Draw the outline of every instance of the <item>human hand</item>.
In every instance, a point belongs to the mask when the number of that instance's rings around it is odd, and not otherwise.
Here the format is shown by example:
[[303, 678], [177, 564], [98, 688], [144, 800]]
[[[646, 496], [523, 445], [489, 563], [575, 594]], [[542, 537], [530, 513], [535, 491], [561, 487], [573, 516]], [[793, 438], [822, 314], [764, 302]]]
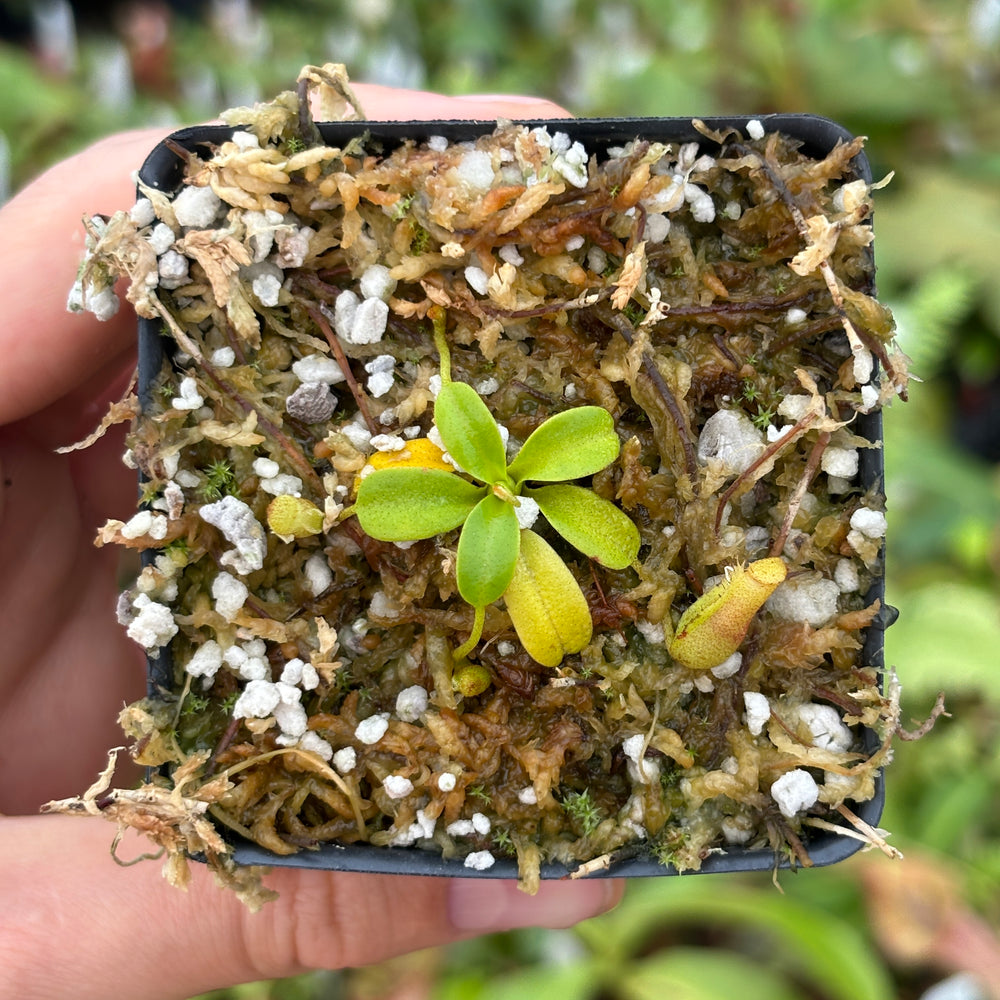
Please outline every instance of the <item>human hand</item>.
[[[611, 907], [622, 892], [617, 881], [543, 883], [537, 897], [524, 896], [510, 881], [420, 878], [279, 870], [266, 879], [281, 897], [253, 916], [198, 865], [186, 895], [166, 885], [155, 863], [120, 869], [109, 856], [110, 827], [64, 817], [35, 815], [43, 801], [79, 794], [105, 765], [107, 750], [122, 738], [114, 720], [123, 704], [143, 696], [143, 655], [113, 618], [118, 586], [118, 553], [92, 547], [97, 527], [108, 517], [128, 518], [135, 506], [135, 476], [122, 466], [123, 433], [114, 431], [88, 450], [61, 457], [53, 449], [85, 437], [122, 390], [134, 365], [134, 317], [126, 308], [107, 323], [67, 314], [64, 303], [83, 250], [82, 215], [125, 208], [134, 197], [131, 174], [165, 132], [153, 130], [109, 138], [47, 172], [0, 211], [4, 237], [0, 250], [0, 692], [1, 754], [0, 879], [7, 902], [0, 910], [0, 995], [22, 998], [91, 997], [178, 998], [237, 982], [373, 962], [407, 951], [518, 926], [564, 927]], [[360, 85], [355, 88], [371, 118], [549, 118], [567, 114], [548, 102], [524, 98], [453, 98]]]

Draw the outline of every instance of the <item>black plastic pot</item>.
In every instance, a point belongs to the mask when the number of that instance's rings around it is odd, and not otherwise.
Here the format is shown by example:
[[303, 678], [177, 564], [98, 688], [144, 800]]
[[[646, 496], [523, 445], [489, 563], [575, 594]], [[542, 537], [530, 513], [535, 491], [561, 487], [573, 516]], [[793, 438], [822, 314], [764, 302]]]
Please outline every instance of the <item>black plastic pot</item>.
[[[283, 857], [225, 832], [234, 841], [233, 859], [242, 864], [394, 874], [487, 878], [517, 878], [516, 861], [499, 858], [489, 870], [478, 872], [465, 868], [461, 859], [446, 860], [431, 852], [413, 847], [378, 847], [367, 845], [331, 845]], [[710, 144], [688, 118], [527, 121], [528, 126], [547, 126], [582, 142], [590, 153], [598, 153], [641, 137], [661, 142]], [[413, 121], [409, 122], [337, 122], [318, 125], [325, 142], [338, 147], [364, 132], [388, 151], [406, 140], [420, 141], [439, 135], [453, 141], [468, 141], [495, 129], [493, 121]], [[733, 127], [745, 134], [748, 123], [756, 117], [768, 133], [777, 131], [799, 140], [803, 153], [821, 160], [840, 142], [848, 142], [854, 137], [837, 123], [811, 114], [777, 114], [705, 118], [705, 125], [717, 130]], [[213, 125], [182, 129], [152, 150], [140, 171], [141, 181], [151, 187], [171, 194], [181, 186], [185, 164], [176, 151], [178, 146], [197, 155], [209, 155], [209, 148], [231, 138], [234, 127]], [[144, 409], [149, 405], [151, 387], [164, 362], [168, 341], [160, 336], [157, 322], [139, 320], [139, 396]], [[704, 859], [700, 873], [772, 870], [776, 855], [771, 850], [749, 850], [733, 847]], [[814, 866], [830, 865], [848, 858], [862, 846], [858, 840], [814, 829], [803, 841]], [[862, 661], [878, 668], [883, 666], [884, 629], [895, 619], [895, 610], [884, 605], [884, 580], [880, 578], [867, 597], [868, 603], [878, 598], [883, 609], [866, 632]], [[638, 877], [677, 874], [644, 852], [592, 877]], [[148, 657], [148, 685], [151, 692], [174, 685], [169, 646]], [[865, 490], [883, 482], [882, 449], [869, 447], [860, 451], [860, 482]], [[857, 805], [856, 813], [864, 822], [876, 827], [884, 804], [884, 780], [879, 774], [874, 798]], [[861, 415], [851, 429], [875, 443], [882, 440], [881, 413]], [[867, 158], [861, 153], [851, 162], [855, 177], [872, 182]], [[563, 865], [545, 864], [541, 871], [542, 878], [564, 878], [569, 872]], [[880, 742], [873, 731], [864, 732], [867, 752], [876, 750]]]

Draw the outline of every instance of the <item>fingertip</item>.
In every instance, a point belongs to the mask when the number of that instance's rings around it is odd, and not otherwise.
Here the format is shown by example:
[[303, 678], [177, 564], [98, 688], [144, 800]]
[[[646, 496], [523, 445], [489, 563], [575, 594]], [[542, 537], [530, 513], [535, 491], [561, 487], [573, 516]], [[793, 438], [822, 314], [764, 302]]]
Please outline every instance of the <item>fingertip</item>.
[[492, 94], [451, 96], [430, 92], [401, 90], [376, 84], [361, 83], [354, 86], [368, 120], [404, 121], [409, 120], [494, 120], [501, 118], [524, 120], [573, 117], [568, 111], [547, 99], [521, 95]]
[[557, 880], [543, 882], [534, 897], [520, 890], [515, 882], [500, 880], [455, 879], [449, 888], [448, 905], [450, 922], [461, 933], [490, 933], [525, 927], [568, 928], [580, 922], [608, 911], [618, 904], [623, 894], [622, 880], [602, 879], [573, 881]]
[[574, 117], [570, 111], [547, 99], [523, 95], [499, 94], [477, 94], [457, 96], [454, 100], [470, 105], [496, 106], [508, 109], [508, 113], [494, 115], [494, 117], [503, 117], [515, 119], [558, 119]]

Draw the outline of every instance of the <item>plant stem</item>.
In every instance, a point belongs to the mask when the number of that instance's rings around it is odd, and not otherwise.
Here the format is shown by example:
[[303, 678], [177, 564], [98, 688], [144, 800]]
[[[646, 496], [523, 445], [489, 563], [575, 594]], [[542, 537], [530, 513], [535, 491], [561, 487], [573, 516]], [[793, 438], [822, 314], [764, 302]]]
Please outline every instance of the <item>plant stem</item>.
[[475, 615], [472, 631], [468, 639], [453, 652], [453, 659], [457, 661], [466, 657], [480, 640], [482, 636], [485, 618], [485, 606], [478, 606], [474, 607]]
[[450, 350], [447, 343], [445, 326], [446, 322], [446, 313], [442, 307], [432, 307], [428, 314], [432, 320], [434, 341], [439, 353], [439, 367], [442, 384], [447, 384], [451, 382], [451, 365]]

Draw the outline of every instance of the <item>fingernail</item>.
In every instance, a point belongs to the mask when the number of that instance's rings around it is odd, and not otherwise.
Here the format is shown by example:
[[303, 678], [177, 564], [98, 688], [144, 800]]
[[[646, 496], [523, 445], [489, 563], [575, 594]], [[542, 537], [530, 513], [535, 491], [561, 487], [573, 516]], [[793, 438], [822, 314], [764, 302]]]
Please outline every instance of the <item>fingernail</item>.
[[457, 930], [486, 933], [532, 926], [555, 928], [565, 928], [606, 911], [616, 904], [620, 895], [620, 887], [615, 880], [602, 880], [571, 882], [543, 882], [535, 896], [520, 891], [514, 881], [494, 880], [455, 879], [449, 889], [449, 917]]

